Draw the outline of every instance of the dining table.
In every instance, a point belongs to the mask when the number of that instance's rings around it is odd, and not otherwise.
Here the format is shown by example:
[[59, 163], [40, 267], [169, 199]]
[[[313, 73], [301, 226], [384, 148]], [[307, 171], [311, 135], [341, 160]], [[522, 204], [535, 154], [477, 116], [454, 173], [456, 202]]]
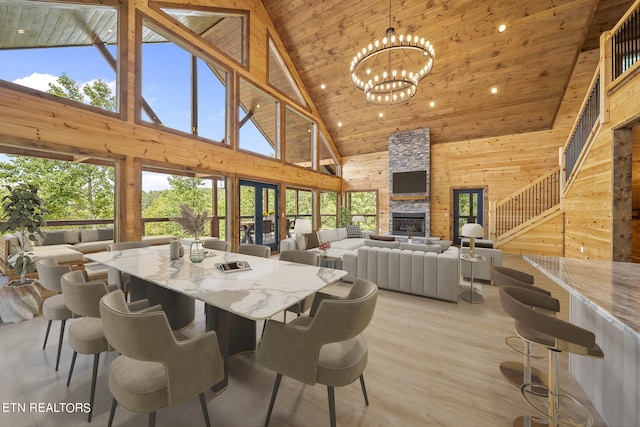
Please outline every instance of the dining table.
[[[256, 322], [266, 320], [329, 285], [338, 281], [346, 275], [345, 271], [241, 254], [207, 249], [204, 261], [195, 263], [190, 261], [187, 247], [185, 256], [171, 260], [169, 245], [160, 245], [151, 247], [85, 254], [86, 258], [102, 265], [114, 268], [131, 276], [130, 295], [131, 301], [147, 297], [152, 304], [161, 304], [173, 328], [178, 330], [193, 322], [195, 300], [203, 301], [205, 307], [206, 321], [206, 330], [216, 330], [224, 363], [225, 378], [211, 389], [217, 392], [224, 390], [228, 384], [228, 363], [231, 356], [256, 349]], [[247, 263], [250, 269], [225, 273], [219, 269], [218, 264], [241, 262]]]

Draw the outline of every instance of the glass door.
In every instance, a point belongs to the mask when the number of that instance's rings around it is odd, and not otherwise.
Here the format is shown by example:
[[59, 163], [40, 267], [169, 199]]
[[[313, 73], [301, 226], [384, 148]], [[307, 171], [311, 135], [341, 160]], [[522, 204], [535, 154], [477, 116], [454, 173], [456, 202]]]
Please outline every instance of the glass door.
[[273, 184], [268, 184], [250, 181], [241, 180], [239, 184], [240, 196], [239, 216], [240, 218], [240, 244], [252, 244], [267, 245], [275, 252], [278, 247], [278, 212], [277, 208], [278, 192], [278, 186]]
[[454, 234], [453, 238], [456, 245], [460, 244], [460, 232], [463, 225], [469, 222], [473, 222], [483, 224], [483, 189], [461, 189], [457, 190], [454, 190]]

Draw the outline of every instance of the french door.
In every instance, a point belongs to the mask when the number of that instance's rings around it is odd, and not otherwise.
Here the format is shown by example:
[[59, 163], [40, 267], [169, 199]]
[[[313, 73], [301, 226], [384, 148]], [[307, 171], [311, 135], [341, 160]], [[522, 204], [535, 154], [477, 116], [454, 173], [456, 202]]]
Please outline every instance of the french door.
[[453, 210], [454, 214], [453, 223], [453, 236], [454, 244], [460, 244], [460, 232], [463, 225], [469, 222], [473, 222], [483, 224], [483, 189], [458, 189], [454, 191], [454, 205]]
[[240, 244], [252, 244], [267, 245], [275, 252], [278, 247], [278, 202], [278, 186], [274, 184], [269, 184], [251, 181], [240, 180], [239, 184], [240, 198], [239, 196], [240, 240]]

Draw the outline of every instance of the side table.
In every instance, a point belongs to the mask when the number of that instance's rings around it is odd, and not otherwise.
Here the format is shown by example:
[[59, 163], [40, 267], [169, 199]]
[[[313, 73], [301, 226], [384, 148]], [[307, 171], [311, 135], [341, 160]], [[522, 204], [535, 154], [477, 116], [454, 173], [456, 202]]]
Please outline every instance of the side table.
[[326, 267], [334, 269], [341, 269], [342, 265], [342, 260], [340, 257], [328, 256], [321, 256], [321, 259], [320, 264], [322, 267]]
[[468, 254], [462, 254], [459, 259], [463, 262], [470, 262], [470, 286], [469, 290], [463, 290], [460, 294], [460, 298], [468, 302], [472, 303], [483, 303], [483, 295], [479, 293], [474, 290], [474, 279], [473, 270], [474, 264], [478, 262], [482, 262], [486, 260], [484, 256], [478, 255], [472, 257]]

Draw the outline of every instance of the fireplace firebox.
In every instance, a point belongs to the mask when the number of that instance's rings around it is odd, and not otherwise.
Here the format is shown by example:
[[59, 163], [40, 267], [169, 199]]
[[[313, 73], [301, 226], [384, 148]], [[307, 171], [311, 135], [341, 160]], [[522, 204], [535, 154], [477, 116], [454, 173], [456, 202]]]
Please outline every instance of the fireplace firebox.
[[392, 234], [405, 236], [408, 235], [410, 231], [413, 236], [418, 236], [425, 237], [425, 220], [426, 216], [425, 213], [403, 213], [396, 212], [392, 214]]

